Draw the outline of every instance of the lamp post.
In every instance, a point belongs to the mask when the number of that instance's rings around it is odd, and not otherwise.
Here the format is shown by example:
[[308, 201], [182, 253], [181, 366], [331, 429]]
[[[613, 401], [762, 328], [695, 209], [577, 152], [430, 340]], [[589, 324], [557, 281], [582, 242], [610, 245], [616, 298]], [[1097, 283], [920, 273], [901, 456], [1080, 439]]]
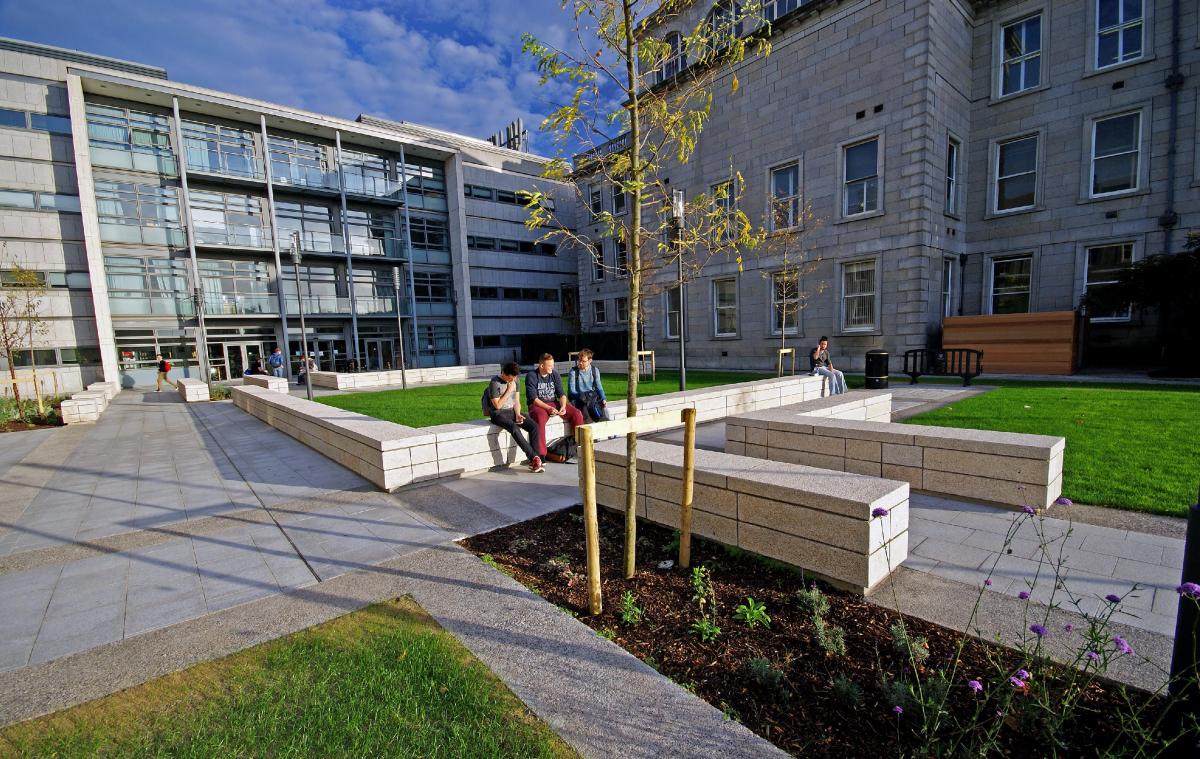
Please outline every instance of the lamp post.
[[397, 312], [399, 355], [399, 361], [402, 379], [402, 388], [407, 390], [406, 369], [406, 365], [404, 349], [404, 342], [402, 312], [400, 295], [401, 289], [401, 283], [400, 268], [397, 266], [392, 266], [392, 274], [394, 289], [394, 296], [396, 304]]
[[302, 295], [300, 284], [299, 270], [301, 262], [300, 239], [299, 232], [293, 232], [291, 236], [290, 251], [293, 265], [295, 286], [297, 295], [297, 302], [301, 333], [301, 359], [304, 371], [307, 399], [311, 401], [313, 397], [311, 378], [311, 371], [309, 365], [309, 353]]
[[672, 224], [673, 242], [676, 248], [679, 285], [679, 313], [678, 320], [679, 360], [679, 391], [686, 391], [686, 350], [685, 346], [686, 318], [686, 293], [684, 276], [682, 240], [682, 233], [685, 209], [685, 197], [683, 189], [674, 189], [672, 199]]

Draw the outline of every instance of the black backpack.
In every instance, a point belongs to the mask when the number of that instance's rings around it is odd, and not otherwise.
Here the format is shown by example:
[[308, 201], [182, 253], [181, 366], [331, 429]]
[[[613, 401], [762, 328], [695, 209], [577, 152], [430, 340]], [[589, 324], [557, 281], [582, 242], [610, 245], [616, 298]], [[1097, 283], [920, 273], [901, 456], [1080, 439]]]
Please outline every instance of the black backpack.
[[483, 416], [489, 418], [495, 409], [492, 403], [489, 395], [490, 387], [490, 382], [484, 389], [481, 399], [481, 404]]

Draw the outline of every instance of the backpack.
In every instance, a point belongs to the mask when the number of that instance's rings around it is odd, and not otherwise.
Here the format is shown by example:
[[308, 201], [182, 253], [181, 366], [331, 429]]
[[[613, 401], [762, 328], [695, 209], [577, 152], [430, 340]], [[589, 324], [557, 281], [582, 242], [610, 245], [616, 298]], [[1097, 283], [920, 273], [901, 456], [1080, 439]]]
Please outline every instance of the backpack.
[[490, 382], [484, 389], [481, 399], [482, 412], [484, 417], [490, 418], [491, 414], [495, 410], [493, 405], [489, 396], [490, 386]]
[[563, 456], [564, 461], [570, 461], [577, 457], [577, 444], [573, 436], [567, 435], [550, 445], [547, 449], [549, 453], [554, 453]]
[[168, 372], [171, 370], [172, 366], [169, 362], [164, 362], [164, 366], [165, 366], [164, 372]]

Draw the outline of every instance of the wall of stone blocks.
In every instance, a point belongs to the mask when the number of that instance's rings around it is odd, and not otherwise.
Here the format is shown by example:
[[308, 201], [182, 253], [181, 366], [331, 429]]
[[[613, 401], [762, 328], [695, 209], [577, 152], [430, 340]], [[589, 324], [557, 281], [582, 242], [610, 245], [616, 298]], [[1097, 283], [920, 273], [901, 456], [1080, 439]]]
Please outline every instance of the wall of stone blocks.
[[[908, 487], [905, 483], [866, 477], [836, 477], [814, 468], [774, 463], [726, 453], [696, 450], [692, 528], [696, 535], [796, 565], [844, 587], [861, 592], [877, 584], [907, 557]], [[667, 527], [678, 528], [682, 485], [682, 449], [675, 445], [646, 441], [639, 443], [638, 482], [638, 512], [640, 517]], [[624, 511], [626, 490], [623, 440], [600, 443], [596, 450], [596, 491], [598, 505], [619, 512]], [[871, 518], [873, 508], [888, 508], [888, 518]]]
[[208, 384], [200, 380], [188, 378], [181, 378], [176, 380], [176, 389], [184, 403], [203, 402], [211, 400], [210, 391]]

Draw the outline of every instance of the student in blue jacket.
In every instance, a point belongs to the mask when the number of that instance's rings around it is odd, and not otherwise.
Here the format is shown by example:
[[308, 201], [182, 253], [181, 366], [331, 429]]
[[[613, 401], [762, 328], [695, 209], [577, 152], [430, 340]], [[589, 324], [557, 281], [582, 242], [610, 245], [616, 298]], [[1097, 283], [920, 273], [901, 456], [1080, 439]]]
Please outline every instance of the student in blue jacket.
[[610, 418], [606, 408], [607, 402], [599, 370], [593, 364], [593, 351], [584, 347], [579, 353], [576, 366], [571, 369], [568, 375], [568, 397], [571, 402], [589, 422], [608, 421]]

